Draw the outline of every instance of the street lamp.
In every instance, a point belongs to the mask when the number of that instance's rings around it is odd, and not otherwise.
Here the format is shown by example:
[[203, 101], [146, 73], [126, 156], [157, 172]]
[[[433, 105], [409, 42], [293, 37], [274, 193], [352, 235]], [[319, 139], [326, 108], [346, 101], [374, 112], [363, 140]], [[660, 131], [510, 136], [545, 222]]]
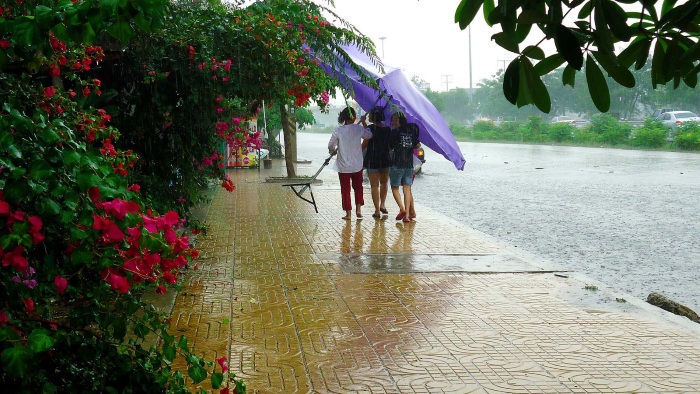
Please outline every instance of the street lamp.
[[379, 38], [381, 41], [382, 57], [383, 60], [384, 58], [384, 40], [387, 38], [385, 37], [379, 37]]

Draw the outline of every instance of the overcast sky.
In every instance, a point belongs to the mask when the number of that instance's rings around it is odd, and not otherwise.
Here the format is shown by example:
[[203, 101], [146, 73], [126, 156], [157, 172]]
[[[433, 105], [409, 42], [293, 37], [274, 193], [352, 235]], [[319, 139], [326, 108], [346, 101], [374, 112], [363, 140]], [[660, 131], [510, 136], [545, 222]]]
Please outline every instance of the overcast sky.
[[[469, 35], [468, 30], [460, 30], [458, 24], [454, 23], [454, 15], [460, 0], [335, 0], [335, 11], [375, 42], [378, 54], [388, 66], [401, 67], [409, 78], [416, 75], [430, 84], [430, 88], [435, 91], [443, 91], [457, 87], [470, 88]], [[476, 17], [471, 28], [472, 62], [471, 83], [474, 88], [480, 80], [491, 78], [499, 68], [504, 68], [504, 59], [508, 64], [516, 55], [501, 48], [491, 41], [490, 36], [501, 30], [486, 26], [481, 11]], [[323, 0], [317, 0], [322, 5]]]

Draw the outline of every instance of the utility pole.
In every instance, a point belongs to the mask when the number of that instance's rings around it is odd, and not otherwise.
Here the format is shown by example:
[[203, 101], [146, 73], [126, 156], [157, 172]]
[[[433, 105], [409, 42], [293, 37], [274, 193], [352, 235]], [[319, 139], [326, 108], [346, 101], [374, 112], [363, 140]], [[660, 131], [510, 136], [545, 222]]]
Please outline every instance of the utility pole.
[[379, 38], [381, 41], [382, 58], [383, 61], [385, 55], [384, 54], [384, 41], [386, 38], [384, 35], [383, 37], [379, 37]]
[[508, 59], [503, 59], [505, 60], [497, 60], [497, 69], [502, 61], [503, 65], [503, 67], [501, 69], [505, 71], [506, 67], [506, 63], [508, 62]]
[[445, 85], [446, 87], [446, 91], [449, 91], [449, 83], [450, 83], [452, 79], [452, 75], [442, 75], [443, 78], [442, 81]]
[[472, 85], [472, 55], [471, 34], [471, 25], [469, 25], [468, 32], [469, 53], [469, 82], [470, 94], [471, 94], [473, 86]]

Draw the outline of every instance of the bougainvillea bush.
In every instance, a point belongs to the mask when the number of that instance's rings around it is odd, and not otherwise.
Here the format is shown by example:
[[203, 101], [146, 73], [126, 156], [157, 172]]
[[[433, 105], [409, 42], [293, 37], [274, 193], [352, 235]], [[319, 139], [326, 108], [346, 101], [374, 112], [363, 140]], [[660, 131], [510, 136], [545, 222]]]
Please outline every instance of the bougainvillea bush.
[[[171, 334], [167, 316], [140, 298], [145, 291], [161, 294], [175, 290], [180, 277], [198, 254], [189, 237], [187, 210], [198, 201], [203, 187], [214, 182], [233, 192], [235, 186], [226, 175], [223, 161], [226, 148], [257, 149], [260, 145], [259, 135], [248, 133], [243, 125], [266, 103], [305, 105], [326, 104], [332, 83], [319, 69], [306, 47], [315, 48], [317, 55], [349, 41], [365, 42], [351, 32], [329, 25], [320, 15], [319, 8], [309, 1], [275, 0], [257, 4], [246, 9], [209, 2], [150, 0], [18, 0], [0, 5], [0, 255], [0, 387], [9, 392], [98, 392], [115, 393], [186, 392], [190, 389], [245, 393], [245, 385], [229, 371], [224, 358], [209, 362], [195, 355], [186, 337]], [[174, 359], [184, 358], [185, 371], [172, 369]]]
[[[211, 389], [246, 391], [233, 375], [225, 376], [225, 363], [212, 363], [193, 354], [185, 338], [170, 334], [166, 316], [141, 300], [140, 295], [149, 289], [162, 294], [172, 287], [197, 253], [183, 229], [187, 221], [178, 211], [150, 209], [138, 183], [133, 183], [141, 158], [132, 150], [120, 148], [121, 132], [112, 126], [112, 114], [96, 105], [105, 93], [102, 81], [96, 77], [95, 69], [106, 62], [105, 51], [97, 42], [118, 42], [126, 32], [150, 31], [160, 26], [166, 2], [136, 0], [128, 2], [92, 1], [18, 2], [0, 7], [0, 147], [0, 314], [1, 385], [7, 392], [188, 392], [189, 385], [209, 379]], [[188, 370], [171, 370], [171, 362], [178, 357], [184, 358]], [[202, 161], [213, 161], [213, 152]]]

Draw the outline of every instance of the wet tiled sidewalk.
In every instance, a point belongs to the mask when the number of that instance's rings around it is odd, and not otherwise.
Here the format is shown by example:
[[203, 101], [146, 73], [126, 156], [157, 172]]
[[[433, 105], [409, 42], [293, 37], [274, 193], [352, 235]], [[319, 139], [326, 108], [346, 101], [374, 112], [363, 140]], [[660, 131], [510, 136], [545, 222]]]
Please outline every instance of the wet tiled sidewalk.
[[[236, 192], [217, 191], [205, 217], [210, 232], [196, 242], [202, 256], [176, 300], [172, 315], [178, 331], [186, 334], [194, 348], [211, 359], [226, 355], [232, 371], [245, 382], [252, 393], [700, 393], [700, 327], [696, 324], [604, 289], [594, 291], [578, 274], [551, 270], [530, 257], [524, 257], [486, 236], [418, 206], [418, 223], [395, 223], [396, 209], [392, 201], [388, 220], [375, 220], [368, 205], [363, 220], [342, 221], [338, 185], [331, 183], [313, 187], [319, 212], [279, 183], [265, 183], [265, 176], [278, 175], [269, 170], [241, 170], [230, 172], [236, 186]], [[368, 189], [365, 202], [371, 205]]]

